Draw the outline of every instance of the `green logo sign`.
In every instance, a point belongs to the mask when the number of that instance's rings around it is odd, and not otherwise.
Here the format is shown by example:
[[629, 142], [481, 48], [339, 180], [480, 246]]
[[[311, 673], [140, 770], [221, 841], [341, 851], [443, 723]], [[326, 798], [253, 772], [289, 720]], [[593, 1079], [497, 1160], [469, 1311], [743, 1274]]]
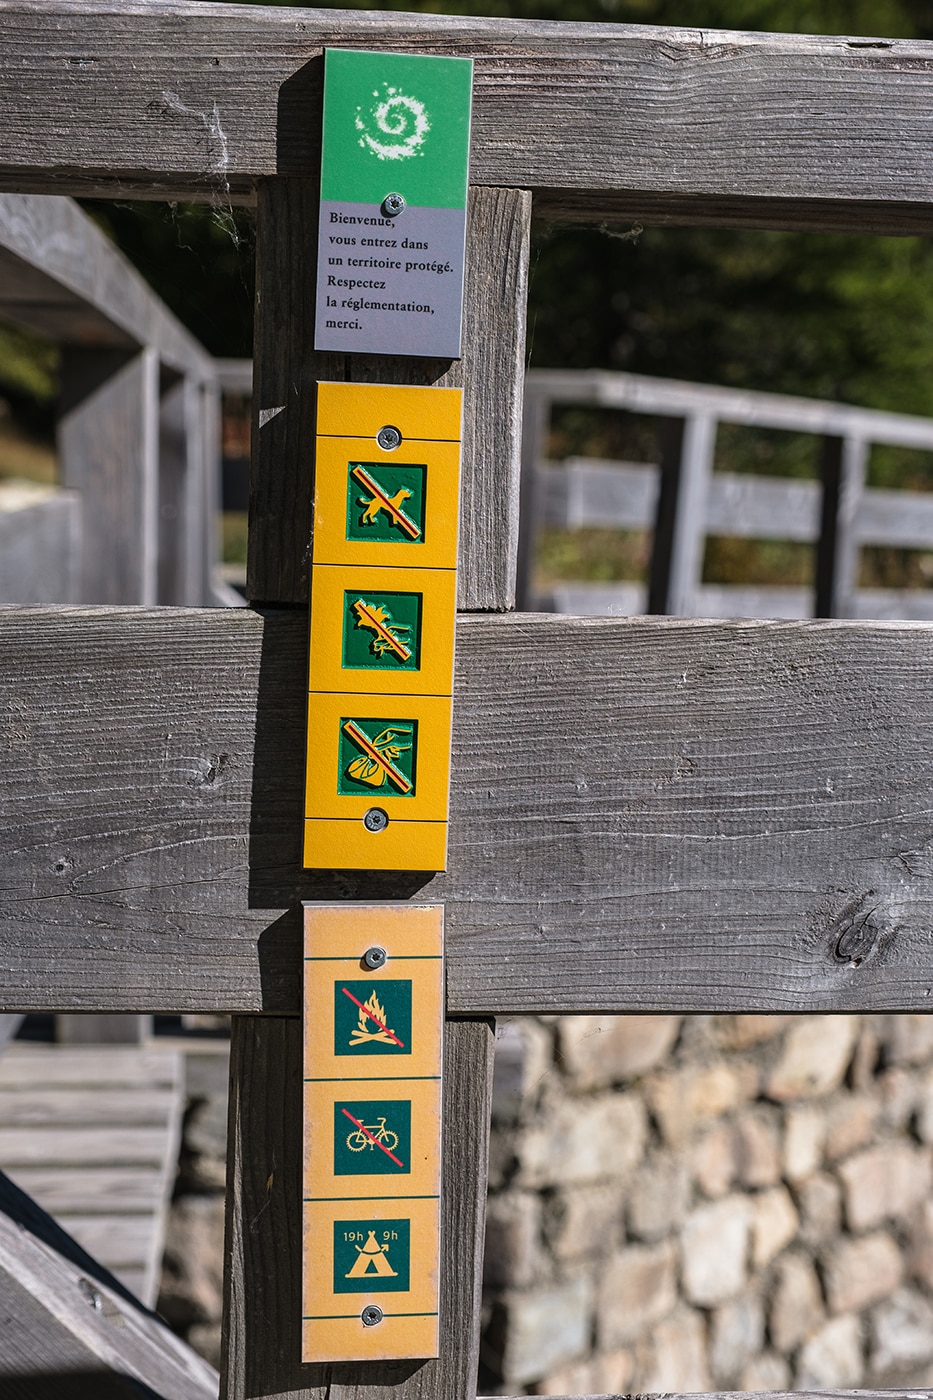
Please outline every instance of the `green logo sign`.
[[334, 1221], [334, 1293], [407, 1292], [410, 1286], [410, 1220], [389, 1219], [376, 1221], [366, 1220]]
[[328, 49], [325, 66], [321, 200], [379, 204], [389, 191], [400, 187], [409, 205], [451, 208], [465, 207], [472, 79], [472, 63], [466, 59]]
[[414, 593], [362, 593], [355, 591], [345, 591], [342, 666], [347, 669], [396, 670], [418, 671], [420, 664], [422, 595]]
[[409, 1174], [411, 1162], [411, 1102], [405, 1101], [339, 1101], [334, 1106], [334, 1173], [338, 1175]]
[[385, 979], [376, 984], [371, 980], [336, 981], [334, 985], [334, 1054], [339, 1055], [407, 1055], [411, 1053], [412, 1029], [412, 984], [410, 979]]
[[337, 792], [342, 795], [372, 795], [378, 791], [397, 797], [414, 797], [417, 741], [417, 721], [410, 719], [361, 719], [345, 717], [340, 720]]
[[427, 465], [400, 463], [396, 464], [351, 462], [348, 466], [347, 540], [418, 544], [424, 543], [426, 481]]

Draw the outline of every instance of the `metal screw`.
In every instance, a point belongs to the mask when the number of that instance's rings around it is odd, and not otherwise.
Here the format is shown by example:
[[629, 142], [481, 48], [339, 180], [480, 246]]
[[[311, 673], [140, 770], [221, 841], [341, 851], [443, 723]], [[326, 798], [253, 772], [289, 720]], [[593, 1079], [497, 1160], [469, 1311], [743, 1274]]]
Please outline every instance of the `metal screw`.
[[98, 1312], [102, 1310], [103, 1302], [101, 1295], [97, 1289], [85, 1278], [80, 1278], [78, 1284], [79, 1289], [84, 1299], [94, 1310]]
[[364, 1326], [368, 1327], [375, 1326], [383, 1320], [384, 1314], [382, 1309], [377, 1305], [368, 1305], [361, 1311], [361, 1319]]
[[393, 218], [402, 212], [406, 206], [406, 202], [403, 196], [396, 192], [391, 192], [385, 197], [381, 207], [382, 213], [387, 217]]
[[385, 949], [379, 946], [372, 946], [364, 954], [362, 960], [363, 965], [368, 969], [375, 970], [384, 966], [387, 961], [387, 954]]
[[396, 449], [402, 444], [402, 435], [399, 429], [393, 426], [387, 425], [379, 430], [376, 436], [376, 440], [379, 447], [386, 451], [391, 451]]
[[379, 833], [385, 830], [389, 823], [389, 817], [383, 809], [377, 808], [372, 808], [367, 811], [363, 818], [363, 822], [366, 829], [372, 833]]

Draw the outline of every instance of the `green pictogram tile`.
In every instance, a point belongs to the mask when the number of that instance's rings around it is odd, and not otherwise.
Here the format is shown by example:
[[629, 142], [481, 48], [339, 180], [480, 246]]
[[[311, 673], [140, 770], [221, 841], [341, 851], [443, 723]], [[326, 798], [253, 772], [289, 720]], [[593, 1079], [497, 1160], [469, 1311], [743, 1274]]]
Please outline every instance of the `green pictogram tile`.
[[408, 1099], [377, 1101], [337, 1101], [334, 1106], [334, 1175], [382, 1175], [386, 1174], [409, 1175], [411, 1168], [411, 1103]]
[[394, 797], [415, 797], [416, 786], [417, 720], [401, 718], [362, 718], [341, 716], [338, 750], [337, 792], [342, 795], [388, 795]]
[[392, 1219], [378, 1220], [334, 1220], [334, 1293], [408, 1292], [410, 1284], [410, 1219]]
[[347, 508], [347, 541], [393, 542], [410, 545], [419, 545], [425, 542], [425, 506], [427, 483], [427, 465], [400, 463], [349, 462], [348, 467]]
[[348, 591], [344, 592], [342, 665], [346, 669], [419, 671], [420, 667], [422, 597], [420, 593]]
[[410, 979], [387, 979], [376, 982], [369, 980], [337, 980], [334, 985], [334, 1053], [341, 1056], [410, 1055], [412, 1046], [412, 983]]

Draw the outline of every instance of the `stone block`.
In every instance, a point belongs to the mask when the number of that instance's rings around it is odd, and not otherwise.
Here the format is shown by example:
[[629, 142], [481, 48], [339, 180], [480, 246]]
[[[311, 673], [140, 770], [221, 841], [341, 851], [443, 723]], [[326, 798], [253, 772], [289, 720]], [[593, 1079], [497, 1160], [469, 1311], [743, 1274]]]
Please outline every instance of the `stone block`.
[[688, 1142], [699, 1124], [736, 1108], [755, 1097], [758, 1089], [758, 1070], [752, 1062], [736, 1060], [729, 1063], [721, 1062], [708, 1067], [691, 1067], [683, 1070], [654, 1075], [647, 1081], [646, 1090], [650, 1107], [666, 1143], [673, 1148], [681, 1148]]
[[778, 1264], [769, 1317], [769, 1329], [772, 1342], [780, 1353], [790, 1353], [821, 1327], [825, 1317], [821, 1288], [812, 1262], [806, 1255], [787, 1254]]
[[711, 1321], [709, 1347], [709, 1359], [714, 1383], [730, 1387], [742, 1371], [761, 1350], [764, 1342], [764, 1314], [760, 1300], [753, 1294], [747, 1294], [713, 1311]]
[[597, 1258], [617, 1248], [620, 1241], [623, 1205], [621, 1183], [608, 1183], [595, 1186], [577, 1186], [556, 1192], [545, 1206], [544, 1217], [545, 1238], [555, 1257], [563, 1262], [582, 1257]]
[[815, 1105], [804, 1103], [789, 1106], [785, 1115], [783, 1162], [784, 1175], [791, 1183], [803, 1180], [820, 1168], [825, 1134], [825, 1116]]
[[751, 1209], [748, 1198], [734, 1195], [699, 1208], [687, 1216], [681, 1236], [683, 1289], [689, 1301], [702, 1307], [711, 1307], [735, 1297], [745, 1283]]
[[222, 1196], [190, 1195], [181, 1197], [172, 1203], [167, 1223], [158, 1310], [174, 1329], [184, 1332], [194, 1326], [215, 1327], [221, 1322], [223, 1287], [224, 1200]]
[[568, 1015], [561, 1018], [557, 1027], [560, 1064], [576, 1089], [589, 1090], [627, 1081], [642, 1075], [662, 1062], [671, 1050], [677, 1038], [681, 1020], [680, 1016], [604, 1015]]
[[696, 1183], [705, 1196], [716, 1199], [727, 1194], [736, 1179], [738, 1163], [737, 1135], [732, 1121], [718, 1123], [702, 1135], [692, 1151], [692, 1169]]
[[797, 1186], [795, 1193], [800, 1217], [800, 1238], [809, 1245], [819, 1245], [839, 1234], [842, 1218], [842, 1194], [840, 1185], [835, 1178], [825, 1173], [816, 1173]]
[[754, 1269], [762, 1270], [794, 1239], [799, 1227], [799, 1218], [789, 1193], [785, 1186], [781, 1185], [751, 1197], [752, 1217], [752, 1256]]
[[525, 1385], [538, 1380], [546, 1373], [584, 1356], [589, 1349], [592, 1329], [592, 1288], [588, 1278], [578, 1277], [558, 1285], [510, 1296], [506, 1305], [505, 1340], [501, 1362], [503, 1380], [509, 1385]]
[[892, 1141], [874, 1146], [852, 1156], [840, 1165], [838, 1172], [843, 1184], [846, 1221], [850, 1229], [857, 1232], [870, 1229], [887, 1219], [905, 1219], [930, 1192], [933, 1170], [930, 1148], [915, 1146], [907, 1141]]
[[917, 1134], [924, 1143], [933, 1145], [933, 1074], [928, 1073], [923, 1075], [916, 1087], [915, 1112], [915, 1122]]
[[877, 1032], [885, 1050], [885, 1061], [890, 1064], [903, 1065], [918, 1065], [933, 1059], [933, 1019], [925, 1014], [905, 1014], [884, 1015], [877, 1018]]
[[641, 1099], [630, 1095], [607, 1093], [588, 1101], [559, 1100], [520, 1134], [516, 1148], [519, 1165], [517, 1183], [524, 1187], [541, 1187], [591, 1182], [609, 1178], [619, 1182], [642, 1160], [646, 1138], [646, 1113]]
[[835, 1318], [824, 1325], [803, 1347], [798, 1359], [795, 1383], [796, 1388], [803, 1390], [824, 1389], [838, 1389], [857, 1386], [862, 1382], [863, 1370], [861, 1329], [858, 1318], [850, 1315]]
[[830, 1015], [805, 1019], [794, 1023], [787, 1033], [777, 1062], [767, 1077], [765, 1091], [767, 1096], [779, 1102], [818, 1097], [840, 1087], [852, 1056], [859, 1025], [859, 1018], [851, 1015]]
[[910, 1223], [909, 1244], [907, 1266], [911, 1277], [923, 1284], [926, 1289], [933, 1291], [933, 1201], [925, 1201], [915, 1214]]
[[833, 1163], [864, 1147], [871, 1142], [878, 1114], [877, 1101], [866, 1094], [843, 1094], [830, 1105], [827, 1113], [824, 1155], [827, 1162]]
[[893, 1385], [897, 1380], [917, 1367], [933, 1359], [933, 1305], [914, 1290], [902, 1289], [874, 1310], [870, 1319], [870, 1377], [876, 1384]]
[[517, 1122], [523, 1111], [533, 1107], [537, 1092], [553, 1069], [553, 1041], [551, 1031], [532, 1018], [525, 1017], [497, 1022], [492, 1101], [493, 1122], [505, 1124]]
[[627, 1215], [629, 1232], [634, 1238], [649, 1241], [659, 1239], [681, 1226], [689, 1203], [690, 1181], [686, 1166], [680, 1158], [670, 1153], [660, 1153], [649, 1159], [633, 1177], [627, 1195]]
[[636, 1377], [638, 1392], [642, 1394], [686, 1394], [707, 1391], [711, 1384], [706, 1352], [705, 1324], [702, 1315], [681, 1305], [674, 1313], [655, 1328], [650, 1345], [650, 1360], [643, 1374]]
[[887, 1069], [877, 1077], [875, 1086], [880, 1099], [880, 1120], [893, 1133], [906, 1133], [916, 1112], [921, 1091], [916, 1072], [897, 1066]]
[[654, 1247], [631, 1247], [618, 1253], [608, 1264], [599, 1283], [597, 1303], [597, 1336], [600, 1350], [610, 1351], [629, 1343], [671, 1311], [677, 1301], [676, 1280], [676, 1256], [673, 1244], [667, 1242]]
[[823, 1259], [824, 1284], [830, 1311], [834, 1314], [857, 1312], [887, 1298], [895, 1292], [903, 1278], [904, 1266], [900, 1251], [892, 1237], [882, 1231], [856, 1239], [841, 1239]]
[[790, 1372], [786, 1359], [773, 1352], [764, 1352], [750, 1362], [743, 1371], [738, 1381], [738, 1390], [747, 1394], [753, 1392], [771, 1392], [788, 1391], [790, 1384]]
[[510, 1191], [503, 1193], [490, 1195], [487, 1202], [484, 1262], [484, 1283], [493, 1288], [524, 1288], [541, 1281], [548, 1273], [548, 1259], [542, 1247], [541, 1232], [541, 1201], [539, 1196], [531, 1192]]
[[735, 1123], [737, 1173], [738, 1179], [745, 1187], [758, 1188], [775, 1185], [781, 1179], [781, 1160], [778, 1123], [775, 1114], [757, 1112], [739, 1117]]
[[541, 1395], [580, 1395], [609, 1394], [620, 1395], [627, 1392], [635, 1365], [633, 1353], [626, 1349], [619, 1349], [609, 1353], [600, 1354], [589, 1359], [550, 1373], [539, 1383], [534, 1393]]
[[795, 1018], [787, 1015], [773, 1014], [745, 1014], [722, 1017], [720, 1021], [720, 1040], [723, 1045], [732, 1049], [745, 1049], [772, 1039], [781, 1034]]

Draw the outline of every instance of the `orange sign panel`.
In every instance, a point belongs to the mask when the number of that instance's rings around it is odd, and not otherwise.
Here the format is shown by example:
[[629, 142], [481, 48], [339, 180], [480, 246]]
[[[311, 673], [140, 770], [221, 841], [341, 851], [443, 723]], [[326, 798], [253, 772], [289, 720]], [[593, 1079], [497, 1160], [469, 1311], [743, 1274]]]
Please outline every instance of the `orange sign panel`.
[[303, 1361], [427, 1358], [437, 1356], [438, 1328], [441, 1090], [443, 1019], [443, 908], [435, 905], [346, 903], [335, 905], [305, 903], [303, 1254]]

